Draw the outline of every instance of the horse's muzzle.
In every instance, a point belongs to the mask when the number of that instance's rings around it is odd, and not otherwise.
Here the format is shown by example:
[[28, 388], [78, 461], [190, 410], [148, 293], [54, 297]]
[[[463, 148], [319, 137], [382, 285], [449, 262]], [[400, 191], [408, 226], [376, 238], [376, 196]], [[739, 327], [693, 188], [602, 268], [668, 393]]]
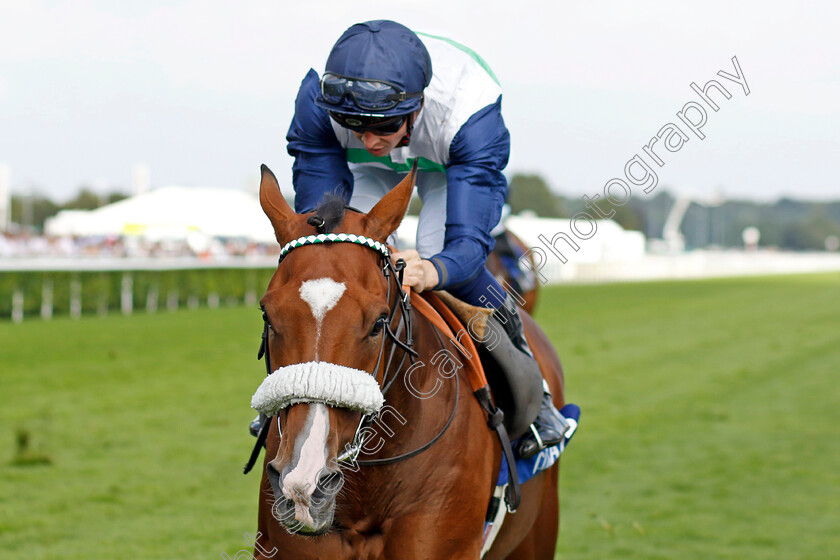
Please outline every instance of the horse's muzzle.
[[274, 502], [271, 510], [274, 517], [290, 532], [310, 536], [317, 536], [328, 532], [332, 525], [335, 507], [335, 498], [343, 484], [343, 477], [340, 471], [336, 469], [324, 468], [320, 474], [314, 490], [310, 493], [307, 488], [302, 488], [295, 486], [287, 487], [281, 483], [282, 477], [271, 461], [265, 468], [274, 494]]

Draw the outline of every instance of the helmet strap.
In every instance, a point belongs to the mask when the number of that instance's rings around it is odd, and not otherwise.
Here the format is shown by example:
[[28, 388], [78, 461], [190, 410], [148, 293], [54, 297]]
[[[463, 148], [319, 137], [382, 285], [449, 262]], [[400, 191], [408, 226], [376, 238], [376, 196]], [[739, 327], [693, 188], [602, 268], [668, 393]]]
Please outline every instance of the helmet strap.
[[[416, 118], [419, 114], [420, 108], [416, 111], [411, 113], [408, 117], [406, 121], [406, 133], [397, 145], [396, 148], [408, 146], [410, 142], [411, 136]], [[423, 101], [421, 98], [421, 110], [422, 108], [424, 99]]]

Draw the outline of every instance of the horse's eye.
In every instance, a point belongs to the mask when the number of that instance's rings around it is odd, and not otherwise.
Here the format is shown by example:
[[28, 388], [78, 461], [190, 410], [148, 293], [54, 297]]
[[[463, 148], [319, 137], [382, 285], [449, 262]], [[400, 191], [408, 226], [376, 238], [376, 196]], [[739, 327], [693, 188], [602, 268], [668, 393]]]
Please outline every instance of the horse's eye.
[[388, 322], [388, 318], [387, 314], [383, 313], [376, 321], [373, 326], [371, 330], [370, 335], [372, 337], [378, 336], [382, 332], [383, 328]]
[[262, 316], [263, 321], [267, 326], [273, 330], [270, 320], [265, 309], [266, 308], [261, 308]]

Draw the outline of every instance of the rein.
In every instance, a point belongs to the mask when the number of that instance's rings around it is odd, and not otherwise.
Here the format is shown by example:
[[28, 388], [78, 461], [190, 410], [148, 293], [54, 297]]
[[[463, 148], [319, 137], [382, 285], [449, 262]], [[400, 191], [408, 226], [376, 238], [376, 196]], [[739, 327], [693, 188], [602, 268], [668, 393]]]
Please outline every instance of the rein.
[[[438, 433], [438, 434], [425, 444], [420, 447], [413, 450], [390, 458], [372, 459], [357, 460], [356, 463], [360, 465], [383, 465], [395, 463], [418, 455], [428, 449], [440, 439], [448, 429], [455, 417], [460, 393], [460, 386], [457, 377], [452, 377], [455, 387], [455, 397], [453, 407], [449, 417], [447, 421]], [[441, 345], [445, 346], [436, 327], [434, 331]], [[383, 393], [388, 389], [386, 388]]]
[[[391, 309], [388, 318], [382, 320], [383, 339], [376, 365], [371, 375], [377, 380], [385, 351], [385, 336], [392, 341], [391, 351], [382, 373], [382, 395], [386, 394], [393, 384], [407, 357], [413, 365], [419, 355], [413, 347], [413, 328], [411, 312], [412, 308], [409, 295], [402, 287], [403, 273], [406, 264], [401, 258], [394, 264], [390, 258], [390, 252], [386, 244], [361, 235], [341, 233], [329, 233], [301, 237], [286, 244], [281, 250], [278, 261], [278, 266], [293, 249], [308, 245], [331, 243], [352, 243], [364, 246], [379, 252], [383, 258], [382, 272], [388, 285], [387, 300], [391, 302], [393, 282], [396, 288], [396, 304]], [[364, 442], [363, 432], [373, 421], [375, 414], [363, 414], [352, 441], [336, 459], [338, 463], [355, 463], [361, 465], [384, 465], [398, 462], [417, 455], [428, 449], [441, 438], [454, 420], [459, 397], [459, 382], [454, 377], [456, 395], [452, 411], [447, 421], [438, 434], [428, 442], [416, 449], [391, 458], [356, 460], [362, 449]], [[269, 428], [273, 417], [264, 418], [254, 448], [244, 469], [244, 475], [251, 471], [255, 464], [261, 449], [265, 447]], [[271, 326], [267, 314], [263, 308], [264, 325], [257, 360], [265, 358], [266, 376], [273, 375], [268, 339]], [[389, 380], [388, 375], [397, 349], [402, 350], [403, 355]], [[398, 309], [401, 314], [396, 326], [392, 328]], [[433, 329], [443, 347], [443, 342], [438, 331]], [[404, 328], [406, 340], [399, 338]]]

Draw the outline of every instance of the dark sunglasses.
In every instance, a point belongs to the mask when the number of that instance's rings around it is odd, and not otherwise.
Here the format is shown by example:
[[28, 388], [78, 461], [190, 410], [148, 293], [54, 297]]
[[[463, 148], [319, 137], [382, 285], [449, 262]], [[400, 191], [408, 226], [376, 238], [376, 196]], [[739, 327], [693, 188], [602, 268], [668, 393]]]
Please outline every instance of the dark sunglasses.
[[343, 127], [359, 133], [371, 132], [373, 134], [381, 136], [394, 134], [400, 131], [407, 118], [407, 115], [401, 115], [394, 117], [367, 117], [356, 115], [347, 115], [330, 111], [329, 114], [339, 125]]
[[368, 111], [383, 111], [391, 109], [407, 99], [421, 97], [423, 92], [409, 93], [400, 90], [397, 85], [384, 81], [348, 77], [330, 73], [325, 73], [320, 83], [322, 97], [330, 105], [340, 105], [348, 95], [360, 109]]

